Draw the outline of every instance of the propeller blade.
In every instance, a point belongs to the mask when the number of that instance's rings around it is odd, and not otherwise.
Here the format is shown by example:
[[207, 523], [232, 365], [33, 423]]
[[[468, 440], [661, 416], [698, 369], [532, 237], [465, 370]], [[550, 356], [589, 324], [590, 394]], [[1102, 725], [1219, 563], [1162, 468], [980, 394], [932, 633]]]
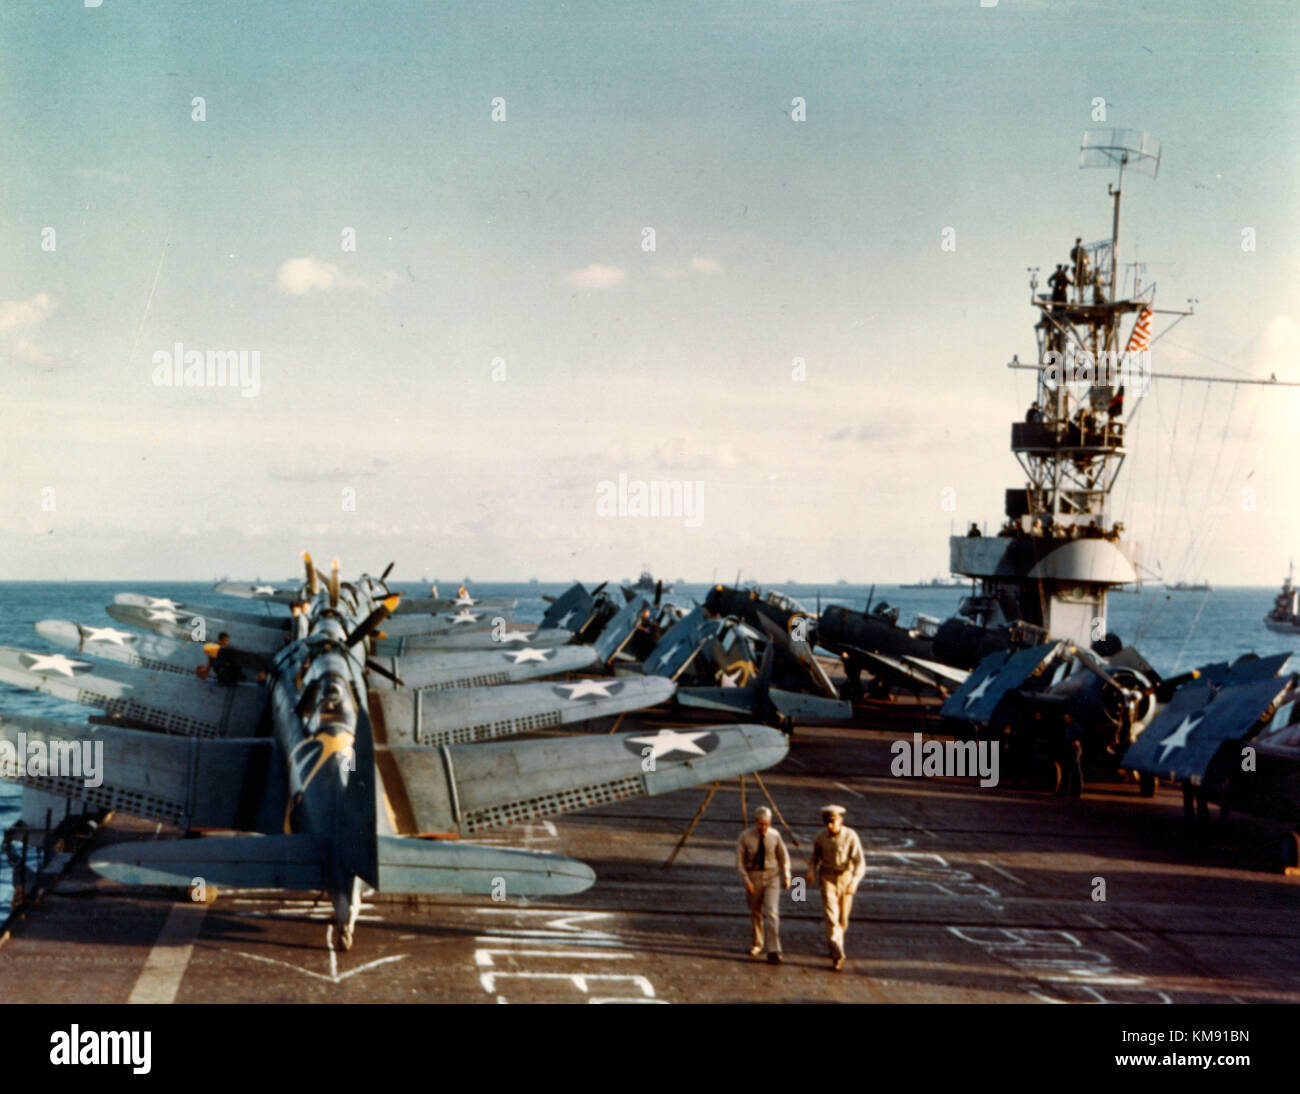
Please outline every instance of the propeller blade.
[[305, 552], [303, 554], [306, 573], [306, 579], [308, 592], [313, 598], [319, 591], [319, 581], [317, 572], [312, 559], [309, 553]]
[[655, 595], [653, 604], [656, 609], [660, 606], [663, 592], [663, 580], [659, 579], [656, 583]]
[[338, 604], [340, 586], [339, 561], [337, 557], [332, 560], [331, 572], [329, 580], [329, 596], [331, 609], [336, 609]]
[[395, 560], [389, 563], [380, 576], [380, 582], [386, 582], [387, 577], [395, 566]]
[[388, 597], [365, 618], [345, 639], [346, 645], [351, 647], [368, 637], [381, 624], [390, 616], [395, 609], [400, 599], [400, 594], [395, 594]]
[[381, 664], [371, 660], [367, 659], [366, 666], [368, 670], [375, 672], [391, 681], [399, 687], [405, 687], [404, 682], [395, 674]]

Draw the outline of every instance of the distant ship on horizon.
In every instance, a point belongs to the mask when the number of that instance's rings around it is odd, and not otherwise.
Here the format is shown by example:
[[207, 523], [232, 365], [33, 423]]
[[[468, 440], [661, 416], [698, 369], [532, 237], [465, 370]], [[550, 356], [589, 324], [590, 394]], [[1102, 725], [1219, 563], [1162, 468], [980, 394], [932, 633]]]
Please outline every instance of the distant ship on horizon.
[[968, 582], [956, 577], [951, 577], [946, 580], [936, 576], [929, 581], [899, 585], [903, 589], [934, 589], [965, 588]]

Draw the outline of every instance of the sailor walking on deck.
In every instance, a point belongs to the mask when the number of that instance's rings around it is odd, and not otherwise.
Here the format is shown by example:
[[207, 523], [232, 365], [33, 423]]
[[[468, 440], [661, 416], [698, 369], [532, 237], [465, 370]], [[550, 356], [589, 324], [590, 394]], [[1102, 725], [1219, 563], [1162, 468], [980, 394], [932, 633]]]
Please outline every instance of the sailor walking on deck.
[[771, 810], [761, 806], [755, 813], [755, 825], [742, 833], [737, 842], [737, 868], [746, 889], [746, 896], [751, 918], [752, 934], [751, 956], [758, 956], [766, 946], [768, 963], [778, 964], [782, 962], [779, 928], [780, 888], [790, 889], [791, 885], [791, 870], [788, 852], [780, 834], [771, 828]]
[[845, 958], [845, 939], [854, 895], [866, 869], [865, 859], [858, 833], [843, 825], [844, 806], [828, 805], [821, 810], [825, 827], [815, 839], [807, 869], [807, 880], [810, 884], [820, 880], [825, 927], [833, 971], [841, 971]]

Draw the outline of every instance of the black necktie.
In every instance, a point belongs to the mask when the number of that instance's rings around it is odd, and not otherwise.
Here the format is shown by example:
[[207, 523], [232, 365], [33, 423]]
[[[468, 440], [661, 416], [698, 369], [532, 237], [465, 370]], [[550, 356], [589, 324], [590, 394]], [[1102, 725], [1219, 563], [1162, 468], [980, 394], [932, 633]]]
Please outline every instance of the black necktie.
[[758, 851], [755, 868], [757, 870], [761, 870], [765, 869], [765, 835], [760, 832], [759, 834]]

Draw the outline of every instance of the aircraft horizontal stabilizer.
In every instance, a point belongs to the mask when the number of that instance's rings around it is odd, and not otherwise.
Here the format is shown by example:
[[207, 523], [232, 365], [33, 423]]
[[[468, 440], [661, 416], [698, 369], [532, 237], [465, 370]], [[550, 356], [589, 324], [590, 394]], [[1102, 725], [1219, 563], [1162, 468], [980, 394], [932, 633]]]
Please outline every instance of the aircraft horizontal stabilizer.
[[742, 717], [753, 716], [757, 711], [760, 699], [758, 686], [752, 684], [744, 687], [697, 686], [679, 688], [676, 695], [677, 703], [683, 707]]
[[769, 688], [769, 698], [779, 713], [797, 721], [845, 720], [852, 718], [852, 705], [848, 701], [773, 688]]
[[970, 672], [965, 670], [915, 656], [904, 655], [904, 661], [929, 673], [944, 683], [951, 686], [960, 686], [969, 678]]
[[308, 891], [326, 888], [326, 841], [317, 835], [300, 835], [248, 836], [121, 842], [92, 850], [87, 863], [96, 874], [126, 885], [189, 887], [197, 877], [206, 884], [234, 888], [263, 888]]
[[589, 889], [595, 880], [595, 872], [584, 863], [557, 855], [466, 844], [454, 841], [437, 841], [381, 836], [379, 840], [379, 891], [388, 893], [529, 896], [554, 896], [574, 894]]

